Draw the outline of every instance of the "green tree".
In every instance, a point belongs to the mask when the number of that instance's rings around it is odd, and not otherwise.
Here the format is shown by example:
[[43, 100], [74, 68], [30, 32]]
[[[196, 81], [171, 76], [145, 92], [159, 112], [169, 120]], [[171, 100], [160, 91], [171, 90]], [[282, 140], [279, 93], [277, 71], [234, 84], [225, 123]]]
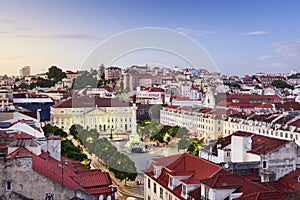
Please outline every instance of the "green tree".
[[276, 80], [274, 81], [270, 84], [274, 87], [284, 89], [284, 88], [293, 89], [293, 87], [284, 81], [280, 80]]
[[67, 137], [67, 133], [60, 128], [56, 126], [53, 126], [49, 124], [45, 125], [47, 126], [42, 127], [42, 128], [44, 132], [45, 137], [49, 137], [51, 135], [55, 135], [59, 136], [64, 139], [65, 138]]
[[196, 138], [192, 138], [194, 139], [191, 139], [190, 144], [187, 150], [188, 152], [194, 155], [198, 155], [199, 153], [199, 147], [202, 146], [202, 142]]
[[83, 129], [83, 127], [81, 125], [75, 124], [71, 126], [69, 130], [70, 136], [71, 134], [74, 138], [75, 139], [79, 141], [81, 144], [82, 142], [79, 136], [79, 131], [80, 133]]
[[60, 81], [64, 78], [66, 78], [66, 73], [61, 70], [63, 69], [61, 69], [56, 66], [52, 66], [47, 70], [49, 71], [45, 74], [47, 75], [49, 80], [53, 80], [56, 84], [59, 80]]
[[72, 142], [69, 140], [63, 140], [61, 143], [61, 152], [62, 156], [64, 156], [70, 159], [75, 160], [81, 162], [87, 159], [88, 159], [86, 155], [82, 153], [82, 149], [79, 147], [74, 146]]
[[151, 120], [151, 119], [148, 113], [143, 113], [139, 118], [140, 122], [144, 124], [146, 123], [144, 122], [150, 122]]
[[115, 152], [107, 162], [107, 164], [109, 167], [110, 171], [111, 171], [116, 175], [114, 176], [122, 181], [125, 180], [125, 186], [127, 180], [133, 181], [136, 179], [137, 175], [137, 168], [136, 170], [135, 164], [128, 156], [124, 154], [119, 152]]
[[89, 86], [94, 87], [96, 87], [98, 82], [98, 80], [92, 76], [90, 76], [90, 75], [87, 71], [83, 71], [85, 72], [82, 72], [80, 76], [79, 76], [75, 79], [74, 80], [72, 86], [73, 89], [80, 89], [84, 88], [89, 85]]
[[99, 68], [99, 71], [101, 79], [104, 80], [105, 78], [105, 67], [103, 63], [102, 63]]

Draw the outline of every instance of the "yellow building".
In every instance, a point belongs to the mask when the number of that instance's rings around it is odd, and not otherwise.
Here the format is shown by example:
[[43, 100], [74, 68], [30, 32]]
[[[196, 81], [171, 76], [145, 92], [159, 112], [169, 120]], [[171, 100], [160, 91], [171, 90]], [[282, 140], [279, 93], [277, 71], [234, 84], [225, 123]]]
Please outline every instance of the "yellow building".
[[82, 126], [87, 129], [95, 129], [101, 132], [108, 132], [112, 131], [117, 132], [124, 132], [131, 131], [131, 126], [132, 112], [131, 105], [127, 103], [114, 99], [95, 97], [78, 97], [69, 99], [54, 105], [51, 109], [51, 122], [55, 125], [68, 131], [70, 127], [74, 124], [78, 124]]

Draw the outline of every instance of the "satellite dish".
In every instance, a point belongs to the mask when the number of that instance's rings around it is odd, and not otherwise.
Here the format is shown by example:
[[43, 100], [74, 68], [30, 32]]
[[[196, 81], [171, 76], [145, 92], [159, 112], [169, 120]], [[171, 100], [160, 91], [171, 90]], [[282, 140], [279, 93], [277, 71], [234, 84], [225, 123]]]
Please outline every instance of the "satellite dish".
[[108, 194], [107, 200], [111, 200], [111, 196], [109, 195]]
[[225, 169], [228, 169], [229, 168], [229, 164], [227, 163], [225, 163], [224, 166]]
[[103, 195], [100, 195], [99, 198], [99, 200], [104, 200], [104, 199]]

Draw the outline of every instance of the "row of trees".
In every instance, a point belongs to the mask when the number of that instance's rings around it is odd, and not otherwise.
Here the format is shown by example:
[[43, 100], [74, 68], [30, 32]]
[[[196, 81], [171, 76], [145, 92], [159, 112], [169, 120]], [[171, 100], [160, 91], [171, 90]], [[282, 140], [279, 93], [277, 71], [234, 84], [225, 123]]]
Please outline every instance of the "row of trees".
[[84, 154], [81, 147], [73, 145], [72, 141], [71, 141], [67, 139], [67, 133], [61, 129], [56, 126], [53, 126], [48, 124], [42, 128], [44, 132], [45, 136], [46, 137], [50, 137], [48, 136], [53, 135], [60, 136], [61, 140], [61, 155], [73, 160], [80, 162], [88, 167], [89, 167], [90, 163], [90, 161], [86, 155], [87, 154]]
[[111, 171], [116, 175], [114, 176], [122, 181], [125, 180], [125, 186], [127, 180], [132, 181], [136, 180], [137, 174], [137, 170], [134, 163], [126, 154], [120, 153], [114, 145], [112, 145], [110, 141], [106, 138], [99, 138], [99, 134], [95, 129], [89, 130], [84, 129], [81, 125], [73, 125], [70, 129], [70, 133], [73, 137], [81, 142], [84, 146], [88, 148], [90, 152], [94, 154], [104, 162], [109, 169]]
[[188, 131], [185, 127], [174, 126], [164, 125], [157, 122], [152, 122], [147, 119], [143, 123], [138, 126], [138, 133], [142, 135], [145, 139], [145, 137], [149, 137], [152, 141], [155, 141], [164, 144], [168, 144], [172, 139], [176, 137], [178, 142], [177, 145], [178, 145], [178, 149], [183, 149], [192, 154], [197, 155], [198, 155], [198, 150], [200, 145], [201, 146], [203, 142], [203, 141], [198, 140], [197, 138], [187, 139], [186, 140]]

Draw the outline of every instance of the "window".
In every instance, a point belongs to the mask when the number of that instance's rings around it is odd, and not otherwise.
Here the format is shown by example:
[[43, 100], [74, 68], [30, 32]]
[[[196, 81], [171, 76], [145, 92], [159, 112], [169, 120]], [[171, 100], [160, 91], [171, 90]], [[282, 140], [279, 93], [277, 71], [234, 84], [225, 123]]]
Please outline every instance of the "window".
[[226, 153], [227, 157], [230, 157], [230, 152], [228, 152]]
[[12, 189], [12, 182], [11, 181], [7, 181], [6, 184], [6, 191], [11, 191]]
[[156, 193], [156, 183], [153, 183], [153, 192]]
[[149, 177], [148, 179], [148, 186], [149, 190], [151, 186], [151, 181]]
[[150, 196], [148, 194], [148, 200], [151, 200]]
[[266, 169], [267, 167], [267, 161], [263, 161], [262, 166], [263, 169]]
[[210, 188], [206, 187], [204, 189], [204, 196], [207, 200], [209, 196], [209, 189]]
[[172, 195], [173, 194], [169, 193], [169, 200], [172, 200]]
[[186, 196], [187, 195], [187, 191], [185, 190], [187, 190], [186, 185], [182, 184], [182, 196]]
[[164, 188], [160, 187], [160, 198], [163, 199], [163, 189]]
[[169, 188], [173, 189], [173, 177], [169, 176]]

